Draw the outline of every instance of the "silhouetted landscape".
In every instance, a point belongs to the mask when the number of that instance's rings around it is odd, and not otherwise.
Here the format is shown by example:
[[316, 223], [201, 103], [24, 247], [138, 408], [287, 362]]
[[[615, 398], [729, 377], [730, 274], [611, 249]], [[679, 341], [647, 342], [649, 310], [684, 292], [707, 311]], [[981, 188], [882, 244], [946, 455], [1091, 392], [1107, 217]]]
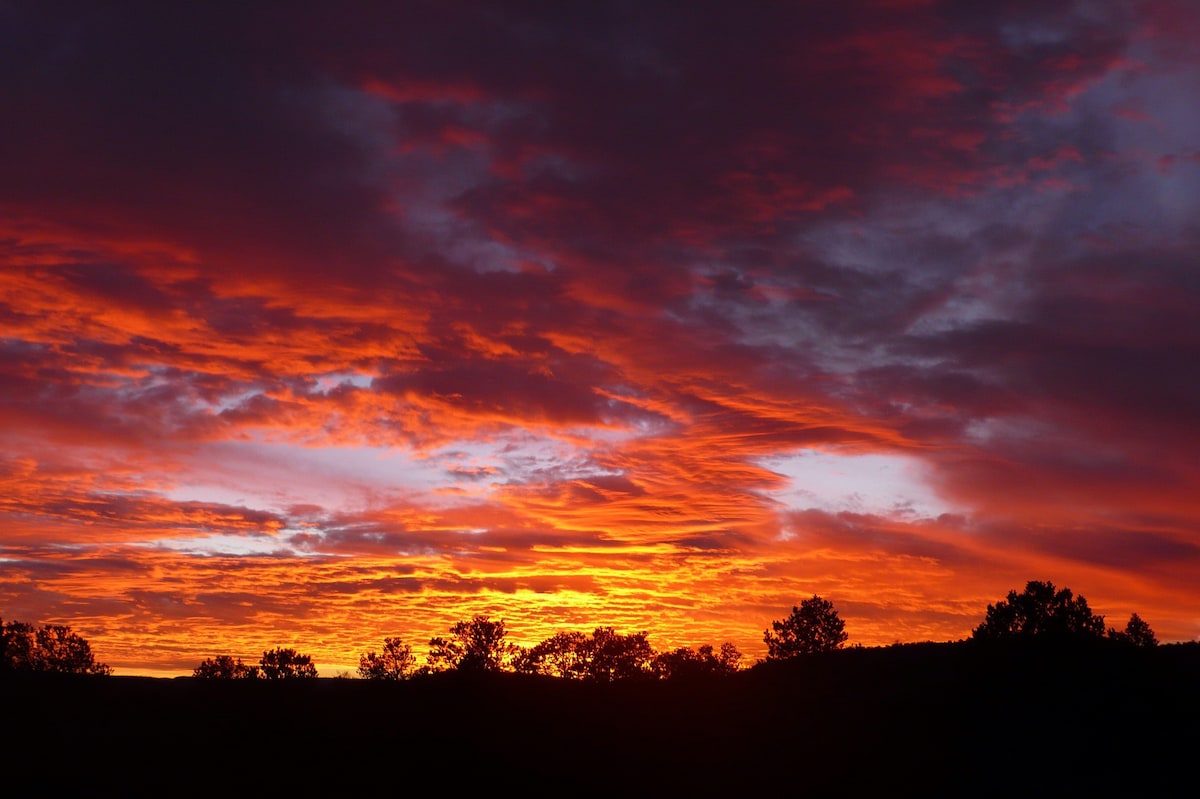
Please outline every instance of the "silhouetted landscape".
[[763, 632], [768, 656], [746, 669], [732, 643], [655, 652], [645, 632], [624, 634], [599, 626], [591, 634], [563, 631], [529, 648], [508, 642], [505, 622], [478, 615], [431, 639], [424, 666], [397, 636], [361, 656], [358, 675], [322, 679], [310, 656], [285, 646], [264, 651], [258, 665], [225, 654], [203, 660], [188, 678], [118, 677], [69, 626], [0, 623], [0, 696], [6, 709], [4, 752], [33, 789], [50, 773], [58, 786], [91, 795], [160, 796], [294, 792], [327, 795], [437, 784], [453, 794], [519, 790], [536, 795], [737, 795], [769, 793], [832, 795], [1050, 795], [1110, 792], [1118, 786], [1140, 795], [1175, 794], [1188, 783], [1192, 731], [1200, 710], [1200, 643], [1159, 644], [1151, 627], [1134, 612], [1123, 629], [1108, 626], [1082, 596], [1049, 582], [1031, 581], [988, 608], [966, 641], [844, 648], [848, 635], [833, 603], [815, 594]]
[[9, 673], [0, 682], [5, 715], [3, 748], [10, 781], [100, 795], [348, 795], [367, 788], [394, 793], [517, 793], [527, 795], [941, 795], [1090, 795], [1125, 789], [1141, 795], [1182, 795], [1191, 785], [1196, 722], [1200, 715], [1200, 644], [1168, 644], [1143, 649], [1095, 642], [1015, 641], [853, 647], [756, 665], [731, 675], [600, 683], [507, 673], [445, 671], [401, 681], [326, 678], [291, 681], [174, 679]]
[[412, 0], [174, 1], [0, 0], [0, 657], [0, 799], [392, 799], [659, 799], [788, 797], [1137, 799], [1195, 795], [1200, 678], [1200, 0], [845, 0], [774, 2]]

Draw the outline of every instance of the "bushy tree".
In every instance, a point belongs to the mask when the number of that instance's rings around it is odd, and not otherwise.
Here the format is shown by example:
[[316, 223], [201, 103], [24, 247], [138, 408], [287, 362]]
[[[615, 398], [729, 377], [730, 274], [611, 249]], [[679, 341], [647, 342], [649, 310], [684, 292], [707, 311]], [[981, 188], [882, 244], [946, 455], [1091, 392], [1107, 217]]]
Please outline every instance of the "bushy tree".
[[226, 655], [221, 655], [202, 661], [193, 671], [193, 677], [207, 679], [256, 679], [259, 675], [259, 670], [257, 666], [245, 664], [241, 659]]
[[1031, 638], [1065, 640], [1101, 639], [1105, 634], [1104, 617], [1092, 613], [1084, 597], [1074, 595], [1069, 588], [1056, 589], [1052, 582], [1029, 581], [1021, 594], [1011, 590], [1005, 600], [988, 605], [984, 621], [972, 631], [972, 640], [998, 640]]
[[0, 671], [29, 671], [51, 673], [97, 675], [109, 675], [113, 670], [105, 664], [97, 662], [86, 639], [71, 631], [70, 627], [62, 625], [44, 625], [39, 628], [24, 622], [12, 621], [0, 626]]
[[271, 680], [309, 678], [318, 678], [318, 672], [309, 655], [299, 653], [294, 648], [286, 648], [278, 647], [274, 650], [264, 651], [259, 666], [259, 671], [263, 678]]
[[42, 660], [37, 645], [36, 629], [33, 624], [17, 621], [11, 621], [4, 625], [2, 632], [4, 659], [0, 666], [5, 671], [41, 671]]
[[650, 668], [655, 654], [648, 640], [647, 633], [620, 634], [611, 627], [599, 627], [590, 634], [575, 632], [560, 632], [529, 649], [522, 650], [513, 658], [514, 668], [519, 672], [602, 682], [610, 682], [651, 674]]
[[645, 631], [627, 634], [617, 633], [612, 626], [594, 629], [590, 643], [585, 674], [588, 678], [600, 682], [611, 682], [647, 675], [655, 653], [648, 640], [648, 635]]
[[[726, 641], [722, 643], [715, 657], [716, 670], [720, 673], [730, 674], [738, 671], [741, 667], [741, 662], [744, 654], [731, 642]], [[707, 658], [704, 651], [707, 647], [701, 647], [700, 652]]]
[[1141, 647], [1157, 647], [1158, 641], [1150, 625], [1140, 618], [1137, 613], [1133, 613], [1128, 621], [1124, 630], [1120, 631], [1110, 628], [1108, 632], [1109, 637], [1120, 642]]
[[724, 642], [718, 652], [710, 645], [703, 645], [698, 648], [680, 647], [674, 650], [657, 654], [653, 659], [652, 666], [654, 673], [665, 679], [685, 678], [707, 675], [730, 675], [738, 670], [742, 654], [731, 642]]
[[492, 621], [487, 616], [476, 615], [469, 621], [460, 621], [450, 627], [450, 638], [435, 637], [430, 640], [427, 661], [429, 669], [434, 671], [451, 670], [474, 672], [500, 671], [504, 668], [506, 659], [516, 650], [507, 640], [504, 620]]
[[361, 655], [357, 674], [366, 679], [385, 680], [399, 680], [406, 679], [416, 670], [416, 657], [411, 653], [411, 648], [398, 637], [384, 638], [383, 650], [379, 653], [372, 651]]
[[560, 632], [528, 649], [522, 648], [518, 650], [513, 659], [514, 670], [520, 673], [537, 674], [568, 679], [580, 679], [586, 676], [589, 636], [580, 632]]
[[848, 637], [844, 630], [844, 623], [838, 615], [832, 603], [815, 594], [809, 599], [803, 600], [799, 606], [794, 606], [787, 618], [772, 622], [772, 627], [764, 632], [763, 639], [768, 649], [767, 660], [783, 660], [802, 655], [835, 650], [843, 646]]

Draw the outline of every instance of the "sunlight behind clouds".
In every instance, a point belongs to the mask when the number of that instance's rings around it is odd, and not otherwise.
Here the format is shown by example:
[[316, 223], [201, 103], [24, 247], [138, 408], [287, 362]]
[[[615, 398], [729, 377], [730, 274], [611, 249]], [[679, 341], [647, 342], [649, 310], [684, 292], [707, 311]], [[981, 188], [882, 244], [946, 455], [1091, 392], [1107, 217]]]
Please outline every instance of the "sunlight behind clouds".
[[769, 492], [771, 496], [793, 510], [816, 509], [832, 513], [849, 512], [910, 519], [931, 518], [961, 510], [939, 496], [927, 483], [928, 470], [921, 461], [913, 457], [887, 454], [843, 454], [814, 450], [803, 450], [790, 456], [762, 459], [761, 465], [790, 478], [791, 484], [783, 490]]

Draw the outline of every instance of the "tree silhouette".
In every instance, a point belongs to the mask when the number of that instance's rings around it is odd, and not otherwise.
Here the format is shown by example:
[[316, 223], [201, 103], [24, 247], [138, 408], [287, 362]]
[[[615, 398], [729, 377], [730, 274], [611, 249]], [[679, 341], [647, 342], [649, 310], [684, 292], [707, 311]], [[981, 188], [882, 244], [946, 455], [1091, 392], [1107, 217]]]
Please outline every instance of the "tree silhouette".
[[259, 675], [259, 670], [257, 666], [245, 664], [240, 658], [236, 659], [226, 654], [203, 660], [193, 671], [193, 677], [207, 679], [256, 679]]
[[459, 621], [450, 628], [450, 638], [435, 637], [430, 640], [427, 661], [429, 668], [434, 671], [451, 670], [474, 672], [500, 671], [504, 668], [506, 658], [514, 652], [515, 648], [505, 640], [506, 633], [504, 620], [492, 621], [486, 616], [476, 615], [469, 621]]
[[1124, 631], [1119, 631], [1111, 628], [1108, 632], [1109, 637], [1120, 642], [1141, 647], [1152, 647], [1157, 646], [1158, 642], [1156, 637], [1149, 624], [1142, 620], [1137, 613], [1133, 613], [1126, 625]]
[[62, 625], [44, 625], [39, 628], [24, 622], [12, 621], [0, 626], [0, 671], [28, 671], [52, 673], [98, 675], [111, 675], [112, 669], [105, 664], [97, 662], [86, 639], [71, 631], [70, 627]]
[[361, 655], [358, 670], [360, 676], [367, 679], [386, 680], [400, 680], [408, 678], [416, 669], [416, 659], [408, 645], [404, 644], [398, 636], [393, 638], [385, 638], [382, 652], [377, 654], [373, 651]]
[[2, 631], [4, 659], [0, 667], [7, 671], [41, 671], [40, 664], [42, 660], [37, 648], [36, 629], [32, 624], [16, 621], [5, 624]]
[[681, 647], [669, 652], [659, 653], [653, 659], [652, 668], [655, 673], [664, 679], [686, 678], [707, 675], [727, 675], [735, 673], [738, 669], [742, 654], [731, 642], [724, 642], [716, 652], [711, 645], [704, 645], [696, 649]]
[[1105, 634], [1104, 617], [1092, 613], [1084, 597], [1075, 595], [1067, 588], [1057, 590], [1051, 582], [1029, 581], [1021, 595], [1014, 590], [1009, 592], [1006, 599], [987, 607], [985, 620], [971, 632], [973, 640], [1001, 640], [1018, 638], [1061, 639], [1077, 640], [1102, 638]]
[[598, 627], [590, 634], [575, 632], [560, 632], [531, 648], [518, 651], [513, 659], [514, 669], [519, 672], [554, 676], [569, 679], [581, 679], [599, 682], [609, 682], [648, 675], [655, 655], [645, 632], [621, 634], [611, 627]]
[[259, 670], [263, 678], [271, 680], [307, 678], [316, 678], [318, 673], [309, 655], [301, 654], [292, 648], [278, 647], [274, 650], [264, 652], [260, 661]]
[[[739, 670], [743, 654], [732, 642], [727, 641], [722, 643], [720, 648], [715, 656], [718, 672], [727, 674], [735, 672]], [[701, 647], [700, 653], [704, 656], [704, 651], [706, 647]]]
[[839, 617], [831, 602], [815, 595], [805, 600], [798, 606], [794, 606], [789, 616], [782, 620], [772, 622], [772, 627], [764, 632], [763, 639], [768, 649], [767, 660], [782, 660], [802, 655], [839, 649], [849, 637], [844, 631], [844, 623]]
[[560, 632], [528, 649], [520, 648], [513, 658], [513, 669], [521, 673], [546, 675], [567, 679], [580, 679], [586, 676], [588, 653], [588, 636], [580, 632]]
[[645, 631], [628, 634], [617, 633], [611, 626], [594, 629], [590, 642], [585, 648], [587, 654], [585, 672], [587, 678], [600, 682], [609, 682], [647, 675], [655, 653], [648, 640], [648, 635]]

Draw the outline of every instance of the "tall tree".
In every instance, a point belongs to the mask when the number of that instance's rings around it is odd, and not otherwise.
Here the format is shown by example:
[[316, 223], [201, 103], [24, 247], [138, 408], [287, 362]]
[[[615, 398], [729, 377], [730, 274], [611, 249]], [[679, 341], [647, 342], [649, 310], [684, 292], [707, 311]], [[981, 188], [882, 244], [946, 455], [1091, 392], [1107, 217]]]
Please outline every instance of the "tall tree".
[[504, 620], [492, 621], [485, 615], [476, 615], [469, 621], [460, 621], [451, 626], [449, 638], [436, 637], [430, 640], [427, 660], [430, 670], [452, 670], [472, 672], [500, 671], [505, 667], [507, 658], [516, 650], [506, 639]]
[[815, 594], [809, 599], [803, 600], [798, 607], [794, 605], [789, 616], [782, 620], [773, 621], [770, 629], [764, 631], [763, 639], [768, 649], [767, 660], [782, 660], [802, 655], [839, 649], [849, 637], [844, 630], [844, 625], [831, 602]]

